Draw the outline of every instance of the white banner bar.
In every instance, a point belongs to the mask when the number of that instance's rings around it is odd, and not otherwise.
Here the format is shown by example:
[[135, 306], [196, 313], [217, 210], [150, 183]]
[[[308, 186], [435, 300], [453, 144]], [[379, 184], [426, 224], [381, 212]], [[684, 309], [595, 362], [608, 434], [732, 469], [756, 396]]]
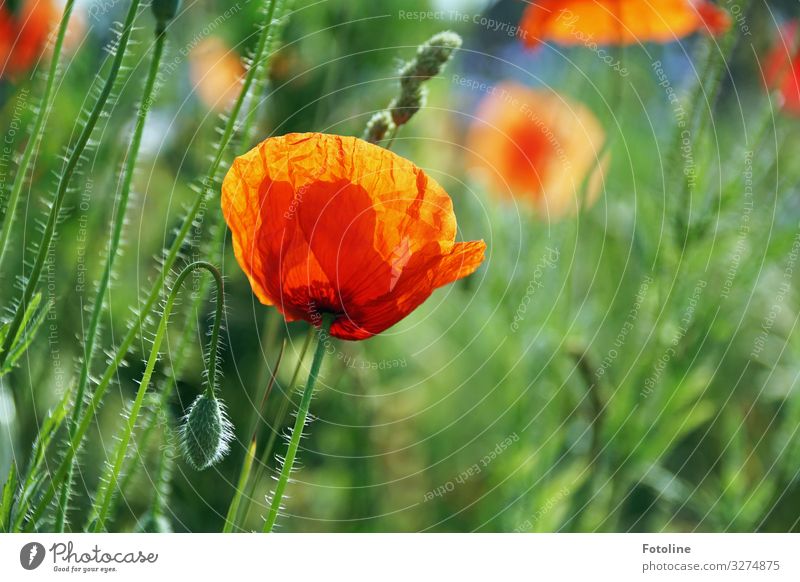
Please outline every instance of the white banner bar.
[[263, 580], [385, 581], [516, 580], [571, 580], [614, 581], [641, 580], [800, 581], [800, 537], [793, 534], [409, 534], [231, 534], [44, 534], [38, 535], [0, 534], [0, 580], [56, 580], [89, 578], [119, 581], [166, 580], [193, 580], [235, 582], [248, 579]]

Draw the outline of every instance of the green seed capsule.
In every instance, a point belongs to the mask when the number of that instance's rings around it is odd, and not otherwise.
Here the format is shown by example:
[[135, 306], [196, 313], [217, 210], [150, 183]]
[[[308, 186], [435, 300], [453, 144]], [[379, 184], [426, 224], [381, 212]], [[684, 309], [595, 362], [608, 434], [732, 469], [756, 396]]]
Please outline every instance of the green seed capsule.
[[189, 464], [198, 470], [202, 470], [218, 462], [227, 453], [231, 432], [230, 424], [225, 415], [218, 400], [203, 394], [198, 397], [192, 405], [186, 417], [181, 430], [181, 446], [183, 454]]

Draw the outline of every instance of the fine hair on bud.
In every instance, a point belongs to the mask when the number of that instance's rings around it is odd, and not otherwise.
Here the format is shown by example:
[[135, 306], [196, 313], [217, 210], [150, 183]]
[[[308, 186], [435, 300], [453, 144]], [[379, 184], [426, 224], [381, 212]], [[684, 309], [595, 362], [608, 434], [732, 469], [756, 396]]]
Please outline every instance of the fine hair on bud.
[[191, 406], [184, 420], [181, 430], [180, 437], [182, 453], [189, 464], [197, 470], [203, 470], [219, 462], [227, 452], [229, 443], [232, 437], [232, 428], [218, 398], [204, 394], [197, 397]]
[[395, 124], [389, 111], [384, 110], [374, 114], [368, 122], [362, 138], [371, 143], [377, 143], [384, 139], [387, 134], [395, 128]]

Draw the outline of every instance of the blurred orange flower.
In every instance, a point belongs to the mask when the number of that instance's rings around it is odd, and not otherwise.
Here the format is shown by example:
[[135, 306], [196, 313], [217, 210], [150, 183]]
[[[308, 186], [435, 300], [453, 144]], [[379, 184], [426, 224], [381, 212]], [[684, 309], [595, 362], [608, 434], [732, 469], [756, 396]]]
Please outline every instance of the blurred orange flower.
[[233, 238], [235, 256], [250, 281], [253, 291], [263, 304], [275, 306], [289, 321], [302, 319], [318, 325], [322, 313], [336, 314], [330, 334], [345, 340], [362, 340], [385, 330], [411, 313], [437, 288], [473, 273], [484, 259], [485, 242], [455, 243], [456, 221], [451, 200], [443, 188], [412, 163], [383, 148], [352, 137], [309, 133], [270, 138], [235, 160], [222, 185], [222, 209]]
[[783, 100], [783, 108], [788, 112], [800, 116], [800, 50], [798, 34], [798, 21], [792, 21], [781, 28], [779, 39], [765, 59], [764, 68], [764, 74], [768, 89], [779, 91]]
[[624, 45], [647, 42], [667, 43], [692, 34], [697, 31], [706, 31], [715, 35], [722, 33], [729, 28], [731, 19], [728, 13], [707, 0], [537, 0], [526, 9], [520, 24], [522, 41], [530, 47], [549, 41], [567, 45]]
[[601, 154], [606, 135], [597, 118], [584, 106], [550, 91], [536, 90], [514, 83], [503, 83], [495, 87], [479, 106], [467, 140], [468, 164], [473, 171], [486, 181], [491, 189], [500, 195], [530, 200], [542, 214], [556, 219], [577, 209], [581, 188], [586, 184], [586, 204], [590, 205], [596, 200], [602, 187], [604, 170], [609, 161], [608, 156]]
[[190, 51], [190, 76], [195, 91], [200, 99], [207, 107], [216, 111], [223, 111], [229, 108], [237, 98], [241, 87], [241, 81], [246, 72], [245, 66], [236, 51], [228, 46], [221, 38], [211, 37], [201, 41]]
[[12, 12], [6, 2], [0, 2], [0, 77], [14, 77], [28, 70], [35, 65], [45, 49], [50, 34], [59, 21], [60, 13], [56, 8], [51, 0], [24, 0], [16, 12]]

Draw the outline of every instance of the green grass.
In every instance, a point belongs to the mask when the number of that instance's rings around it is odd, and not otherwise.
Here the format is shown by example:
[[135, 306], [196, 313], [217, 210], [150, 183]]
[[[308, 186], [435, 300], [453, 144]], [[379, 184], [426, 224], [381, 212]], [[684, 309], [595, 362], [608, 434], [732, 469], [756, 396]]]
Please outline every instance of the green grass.
[[[281, 531], [798, 531], [800, 500], [798, 293], [800, 215], [797, 124], [761, 86], [759, 70], [775, 29], [758, 0], [748, 19], [753, 36], [741, 37], [737, 28], [717, 45], [698, 37], [667, 46], [630, 47], [619, 54], [632, 74], [624, 79], [580, 48], [524, 52], [514, 38], [451, 19], [420, 22], [399, 18], [399, 10], [428, 9], [427, 2], [322, 3], [267, 1], [251, 3], [207, 29], [226, 9], [221, 1], [187, 8], [167, 30], [163, 58], [153, 65], [153, 20], [149, 11], [131, 10], [137, 20], [125, 57], [101, 56], [108, 23], [91, 20], [84, 46], [28, 79], [0, 81], [0, 131], [7, 136], [21, 120], [8, 163], [19, 178], [0, 182], [7, 236], [0, 267], [4, 366], [0, 378], [0, 528], [5, 531], [105, 529], [111, 531], [261, 531], [277, 522]], [[368, 119], [395, 97], [397, 62], [412, 58], [417, 45], [441, 29], [455, 29], [465, 40], [446, 72], [429, 82], [428, 104], [396, 135], [391, 149], [420, 165], [452, 194], [462, 240], [486, 239], [488, 260], [474, 276], [438, 291], [420, 309], [386, 333], [361, 343], [335, 342], [335, 352], [314, 368], [307, 324], [285, 323], [273, 309], [259, 305], [233, 257], [219, 209], [219, 181], [233, 157], [269, 135], [316, 130], [360, 136]], [[606, 129], [613, 159], [599, 201], [576, 216], [549, 225], [522, 202], [500, 201], [464, 168], [464, 136], [481, 94], [453, 83], [452, 74], [494, 82], [510, 79], [564, 93], [590, 107]], [[177, 271], [198, 259], [218, 267], [226, 278], [218, 380], [235, 430], [229, 455], [207, 470], [197, 471], [176, 453], [176, 430], [207, 378], [211, 279], [188, 276], [168, 322], [161, 310]], [[200, 34], [215, 34], [255, 61], [231, 110], [221, 120], [191, 94], [189, 49]], [[661, 60], [693, 121], [696, 186], [688, 191], [681, 176], [680, 128], [651, 65]], [[512, 24], [518, 17], [513, 3], [500, 2], [491, 15]], [[85, 87], [110, 87], [98, 108]], [[300, 439], [304, 418], [292, 414], [309, 403], [312, 422]], [[155, 92], [146, 118], [136, 115], [143, 95]], [[287, 451], [296, 469], [277, 480]], [[107, 263], [109, 235], [123, 249]], [[125, 157], [135, 135], [141, 137], [139, 156]], [[303, 382], [319, 373], [312, 402]], [[41, 100], [51, 113], [35, 115], [29, 109]], [[131, 5], [124, 2], [113, 16], [121, 20]]]

